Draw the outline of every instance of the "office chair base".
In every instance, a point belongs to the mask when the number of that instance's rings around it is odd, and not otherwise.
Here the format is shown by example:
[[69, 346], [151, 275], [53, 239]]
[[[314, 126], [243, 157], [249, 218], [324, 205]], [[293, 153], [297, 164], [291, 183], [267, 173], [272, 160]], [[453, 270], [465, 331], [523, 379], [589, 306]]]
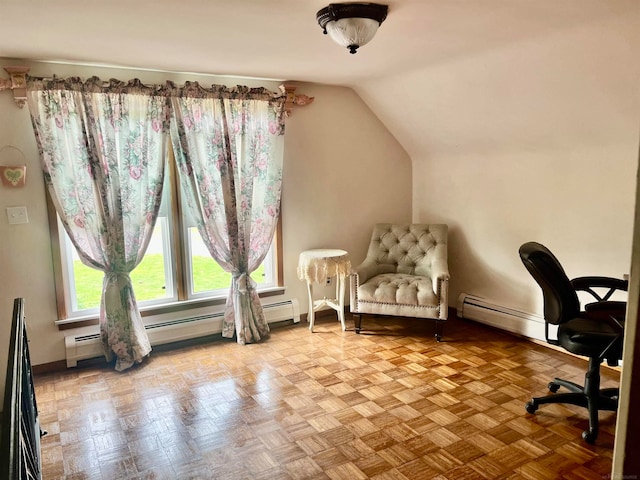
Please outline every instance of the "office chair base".
[[[576, 405], [586, 408], [589, 413], [589, 429], [582, 432], [582, 437], [587, 443], [592, 444], [596, 441], [598, 434], [598, 411], [616, 411], [618, 406], [618, 401], [619, 389], [615, 388], [610, 388], [589, 392], [583, 387], [576, 383], [557, 378], [548, 384], [548, 389], [554, 394], [543, 397], [532, 398], [525, 406], [526, 411], [530, 414], [534, 414], [538, 409], [540, 405], [552, 403], [560, 403]], [[561, 386], [569, 390], [569, 393], [555, 393]]]

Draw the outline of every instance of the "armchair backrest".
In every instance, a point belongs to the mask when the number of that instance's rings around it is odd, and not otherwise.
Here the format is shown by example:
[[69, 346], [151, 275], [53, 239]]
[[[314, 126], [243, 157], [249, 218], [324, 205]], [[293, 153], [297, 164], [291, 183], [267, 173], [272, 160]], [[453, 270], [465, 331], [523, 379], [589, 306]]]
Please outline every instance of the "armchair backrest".
[[422, 275], [430, 275], [432, 265], [434, 261], [447, 259], [447, 242], [448, 226], [444, 224], [397, 224], [381, 223], [375, 225], [368, 251], [366, 261], [375, 262], [378, 266], [378, 273], [398, 273]]
[[546, 322], [557, 325], [580, 315], [580, 303], [576, 292], [559, 261], [545, 246], [535, 242], [527, 242], [520, 247], [519, 254], [524, 265], [543, 291], [544, 309], [544, 317]]

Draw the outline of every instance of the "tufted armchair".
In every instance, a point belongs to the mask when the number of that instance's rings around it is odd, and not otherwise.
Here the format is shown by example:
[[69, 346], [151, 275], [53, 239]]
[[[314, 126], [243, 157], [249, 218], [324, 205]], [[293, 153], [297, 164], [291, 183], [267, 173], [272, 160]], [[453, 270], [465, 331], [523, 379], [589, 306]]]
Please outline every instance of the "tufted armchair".
[[350, 309], [355, 318], [355, 331], [360, 334], [362, 314], [374, 314], [436, 319], [436, 340], [441, 341], [441, 321], [447, 320], [448, 310], [448, 286], [449, 276], [447, 254], [447, 240], [448, 226], [444, 224], [406, 224], [402, 225], [382, 223], [375, 225], [366, 259], [352, 271], [350, 289]]

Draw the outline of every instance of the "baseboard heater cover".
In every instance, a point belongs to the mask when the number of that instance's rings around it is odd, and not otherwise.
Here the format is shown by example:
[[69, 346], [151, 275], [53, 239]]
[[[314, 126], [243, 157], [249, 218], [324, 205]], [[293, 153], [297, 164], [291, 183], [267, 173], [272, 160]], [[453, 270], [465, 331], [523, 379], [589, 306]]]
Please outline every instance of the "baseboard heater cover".
[[[208, 314], [146, 323], [145, 328], [152, 346], [186, 340], [221, 333], [224, 309]], [[99, 333], [69, 335], [65, 337], [65, 347], [67, 368], [76, 367], [78, 361], [101, 356], [103, 353]], [[300, 313], [298, 300], [294, 298], [262, 305], [268, 323], [291, 320], [295, 323], [300, 322]]]
[[461, 293], [458, 298], [457, 309], [457, 316], [461, 318], [469, 319], [530, 338], [545, 341], [544, 324], [544, 318], [538, 315], [504, 306], [482, 297], [465, 293]]

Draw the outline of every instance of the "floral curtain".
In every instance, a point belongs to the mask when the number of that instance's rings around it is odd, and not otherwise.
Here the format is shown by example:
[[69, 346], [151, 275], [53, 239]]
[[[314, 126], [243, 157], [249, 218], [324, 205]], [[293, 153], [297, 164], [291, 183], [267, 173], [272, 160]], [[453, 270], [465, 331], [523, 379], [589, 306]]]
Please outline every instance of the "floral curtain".
[[164, 87], [146, 87], [137, 80], [126, 83], [112, 80], [107, 85], [95, 77], [84, 82], [76, 78], [47, 80], [28, 79], [28, 103], [48, 189], [60, 218], [83, 263], [104, 272], [100, 317], [101, 338], [107, 360], [116, 359], [116, 370], [124, 370], [141, 361], [150, 352], [151, 348], [137, 305], [129, 274], [140, 262], [148, 245], [160, 205], [168, 140], [170, 104]]
[[217, 85], [207, 90], [196, 83], [188, 83], [180, 89], [174, 86], [171, 94], [172, 110], [171, 136], [182, 188], [200, 234], [213, 258], [227, 271], [233, 274], [223, 322], [223, 336], [229, 338], [236, 334], [237, 342], [241, 344], [256, 342], [268, 334], [269, 330], [256, 289], [256, 284], [250, 275], [264, 260], [273, 237], [279, 215], [282, 177], [284, 134], [284, 98], [275, 96], [267, 90], [238, 87], [231, 89]]

